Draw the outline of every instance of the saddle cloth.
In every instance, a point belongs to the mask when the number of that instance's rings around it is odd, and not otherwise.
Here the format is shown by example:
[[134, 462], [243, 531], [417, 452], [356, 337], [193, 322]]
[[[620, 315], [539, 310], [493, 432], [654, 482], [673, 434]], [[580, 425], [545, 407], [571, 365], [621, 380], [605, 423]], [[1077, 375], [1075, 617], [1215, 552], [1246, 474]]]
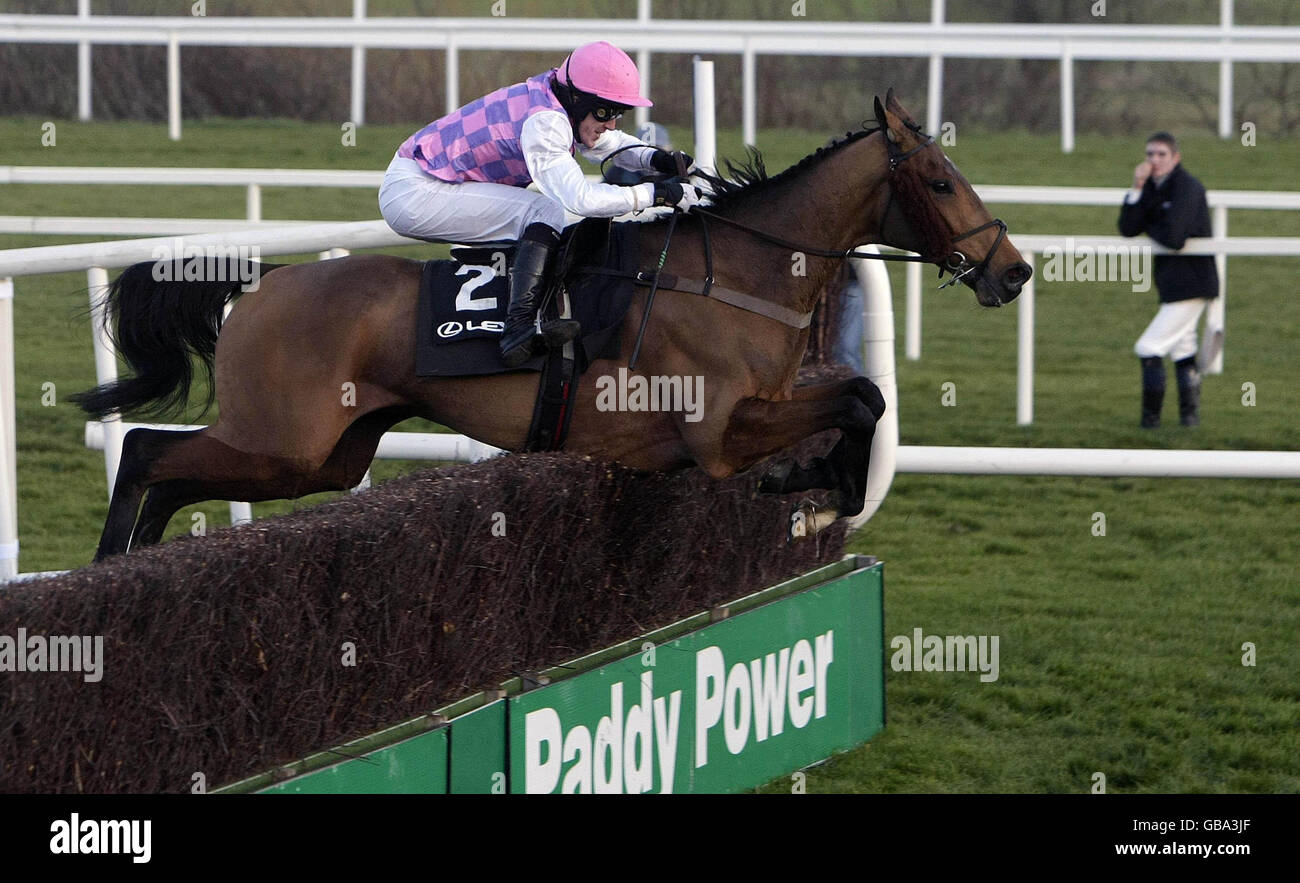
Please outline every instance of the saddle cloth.
[[[514, 248], [470, 248], [453, 250], [454, 260], [425, 261], [419, 289], [416, 370], [419, 376], [464, 376], [493, 374], [509, 371], [500, 358], [499, 339], [504, 329], [508, 299], [507, 270], [513, 258]], [[632, 274], [637, 272], [637, 224], [588, 219], [565, 229], [554, 266], [552, 287], [544, 301], [544, 321], [559, 317], [567, 306], [570, 317], [579, 320], [582, 330], [574, 352], [579, 374], [596, 358], [618, 356], [616, 334], [636, 290], [631, 278], [582, 273], [580, 267], [597, 266]], [[539, 355], [517, 370], [542, 371], [546, 358]]]

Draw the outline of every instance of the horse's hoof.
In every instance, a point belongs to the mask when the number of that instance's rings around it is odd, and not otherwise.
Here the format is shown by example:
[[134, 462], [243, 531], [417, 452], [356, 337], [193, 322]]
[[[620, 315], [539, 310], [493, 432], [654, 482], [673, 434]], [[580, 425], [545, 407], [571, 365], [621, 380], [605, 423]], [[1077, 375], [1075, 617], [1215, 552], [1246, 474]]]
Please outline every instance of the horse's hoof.
[[836, 509], [819, 509], [809, 501], [805, 501], [795, 508], [790, 517], [788, 527], [787, 541], [792, 542], [814, 536], [831, 525], [840, 516]]

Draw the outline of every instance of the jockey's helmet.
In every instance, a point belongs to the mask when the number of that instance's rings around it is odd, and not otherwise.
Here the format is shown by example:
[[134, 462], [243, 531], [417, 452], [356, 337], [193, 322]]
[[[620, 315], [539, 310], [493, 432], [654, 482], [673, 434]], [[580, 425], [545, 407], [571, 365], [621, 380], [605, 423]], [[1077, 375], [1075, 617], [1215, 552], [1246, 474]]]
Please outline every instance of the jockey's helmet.
[[591, 112], [600, 123], [621, 115], [628, 107], [650, 107], [652, 102], [640, 96], [640, 78], [635, 64], [628, 55], [608, 42], [601, 41], [585, 44], [575, 49], [559, 67], [554, 81], [556, 94], [568, 112], [575, 126]]

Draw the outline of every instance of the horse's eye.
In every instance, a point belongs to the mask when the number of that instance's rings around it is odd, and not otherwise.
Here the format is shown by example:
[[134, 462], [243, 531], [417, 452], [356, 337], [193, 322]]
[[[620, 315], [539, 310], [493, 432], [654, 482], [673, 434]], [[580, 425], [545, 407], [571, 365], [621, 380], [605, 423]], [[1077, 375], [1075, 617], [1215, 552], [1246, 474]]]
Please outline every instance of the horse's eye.
[[934, 192], [941, 194], [951, 194], [953, 190], [950, 182], [946, 180], [936, 180], [931, 182], [931, 186]]

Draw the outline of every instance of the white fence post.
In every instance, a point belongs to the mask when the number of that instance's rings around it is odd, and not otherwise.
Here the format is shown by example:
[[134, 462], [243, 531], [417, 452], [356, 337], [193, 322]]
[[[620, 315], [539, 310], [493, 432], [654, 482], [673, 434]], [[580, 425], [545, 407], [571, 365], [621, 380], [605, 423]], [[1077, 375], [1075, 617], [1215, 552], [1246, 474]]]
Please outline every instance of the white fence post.
[[[89, 41], [83, 40], [78, 43], [78, 116], [81, 121], [89, 121], [92, 117], [92, 82], [91, 45]], [[78, 0], [77, 18], [88, 20], [91, 14], [90, 0]]]
[[907, 360], [916, 361], [921, 358], [921, 266], [919, 262], [908, 262], [906, 266], [906, 302], [905, 353]]
[[[92, 332], [97, 384], [102, 385], [115, 381], [117, 377], [117, 367], [116, 354], [104, 323], [108, 285], [108, 274], [104, 268], [93, 267], [86, 270], [91, 310]], [[120, 460], [124, 434], [120, 414], [114, 413], [103, 418], [105, 465], [108, 495], [111, 501]]]
[[[637, 52], [637, 65], [640, 76], [643, 96], [650, 97], [651, 93], [651, 54], [648, 50], [642, 49]], [[639, 25], [646, 25], [651, 19], [651, 0], [638, 0], [637, 7], [637, 21]], [[639, 107], [635, 109], [635, 122], [638, 127], [643, 126], [650, 118], [649, 108]]]
[[[637, 66], [640, 76], [642, 95], [646, 97], [651, 97], [652, 84], [651, 79], [651, 56], [649, 50], [638, 50], [637, 55]], [[638, 128], [646, 124], [650, 118], [650, 108], [644, 107], [636, 107], [634, 117], [635, 123]]]
[[181, 99], [180, 54], [179, 41], [176, 32], [169, 32], [167, 48], [167, 74], [169, 137], [174, 141], [181, 140]]
[[[350, 120], [358, 127], [364, 124], [366, 79], [365, 74], [365, 47], [359, 43], [352, 46], [351, 65], [351, 109]], [[364, 20], [366, 16], [366, 0], [353, 0], [353, 19], [360, 21]]]
[[[938, 52], [930, 54], [927, 87], [927, 131], [932, 134], [937, 134], [942, 124], [942, 97], [944, 58]], [[937, 29], [943, 26], [945, 19], [945, 0], [932, 0], [931, 23]]]
[[0, 278], [0, 580], [18, 575], [18, 551], [15, 417], [13, 300], [14, 286], [12, 278]]
[[[890, 276], [882, 261], [855, 259], [850, 262], [863, 292], [863, 334], [864, 374], [876, 384], [886, 404], [885, 413], [877, 425], [871, 449], [870, 464], [863, 511], [850, 520], [850, 530], [857, 530], [873, 516], [885, 499], [894, 477], [899, 435], [899, 423], [895, 352], [895, 327]], [[878, 253], [876, 246], [865, 246], [863, 250]]]
[[445, 80], [445, 95], [446, 113], [450, 114], [460, 107], [459, 98], [459, 73], [458, 48], [453, 36], [449, 36], [445, 54], [446, 75]]
[[[1034, 276], [1032, 275], [1024, 285], [1018, 299], [1018, 359], [1017, 382], [1017, 423], [1022, 426], [1033, 424], [1034, 321], [1034, 297], [1035, 293]], [[1032, 270], [1034, 266], [1034, 254], [1030, 252], [1022, 252], [1023, 258]]]
[[257, 222], [262, 221], [262, 202], [260, 185], [255, 183], [248, 183], [246, 190], [246, 210], [247, 220]]
[[[1230, 59], [1225, 58], [1220, 60], [1219, 81], [1219, 135], [1223, 140], [1233, 136], [1233, 65]], [[1234, 11], [1234, 0], [1220, 0], [1221, 10], [1221, 27], [1226, 36], [1230, 36], [1233, 27]]]
[[698, 168], [712, 172], [716, 164], [716, 143], [714, 97], [714, 70], [712, 60], [702, 60], [698, 55], [693, 59], [695, 88], [694, 107], [695, 161]]
[[[1219, 253], [1214, 256], [1218, 278], [1218, 297], [1211, 301], [1207, 310], [1201, 345], [1203, 372], [1210, 374], [1222, 374], [1224, 361], [1227, 281], [1227, 254]], [[1228, 234], [1228, 207], [1216, 204], [1212, 211], [1212, 236], [1217, 239], [1226, 239]]]
[[1062, 153], [1072, 153], [1075, 147], [1074, 106], [1074, 78], [1073, 57], [1070, 43], [1067, 39], [1063, 44], [1060, 65], [1060, 102]]
[[943, 66], [943, 57], [937, 53], [931, 55], [929, 61], [929, 71], [927, 87], [927, 131], [932, 134], [938, 133], [941, 126]]

